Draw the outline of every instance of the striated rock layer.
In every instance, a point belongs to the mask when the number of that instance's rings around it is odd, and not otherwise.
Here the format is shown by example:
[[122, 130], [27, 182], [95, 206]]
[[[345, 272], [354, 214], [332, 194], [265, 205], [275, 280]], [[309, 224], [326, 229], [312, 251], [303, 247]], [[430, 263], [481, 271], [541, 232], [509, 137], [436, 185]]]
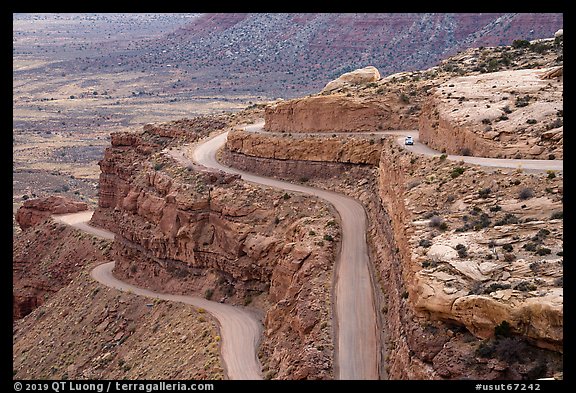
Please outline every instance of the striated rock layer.
[[268, 379], [331, 379], [333, 350], [330, 317], [330, 286], [335, 243], [322, 240], [325, 234], [337, 240], [338, 232], [335, 217], [324, 203], [300, 195], [268, 190], [238, 181], [238, 176], [196, 170], [194, 166], [184, 167], [162, 151], [176, 141], [164, 130], [160, 139], [155, 127], [146, 127], [142, 133], [113, 135], [111, 147], [107, 149], [101, 163], [100, 204], [91, 221], [117, 233], [113, 251], [116, 263], [115, 274], [124, 280], [159, 291], [199, 295], [214, 300], [249, 306], [263, 316], [264, 332], [260, 353], [264, 377]]
[[406, 100], [394, 95], [362, 98], [356, 97], [350, 97], [342, 93], [336, 93], [329, 95], [320, 95], [294, 99], [277, 103], [266, 108], [264, 130], [276, 132], [349, 132], [360, 131], [367, 132], [385, 129], [414, 129], [418, 119], [403, 115], [399, 109], [409, 104]]
[[317, 137], [299, 137], [293, 138], [285, 134], [256, 133], [239, 130], [234, 130], [228, 134], [226, 149], [232, 152], [254, 157], [271, 158], [277, 160], [295, 160], [334, 163], [368, 164], [376, 165], [378, 162], [383, 139], [373, 136], [351, 137], [347, 136]]

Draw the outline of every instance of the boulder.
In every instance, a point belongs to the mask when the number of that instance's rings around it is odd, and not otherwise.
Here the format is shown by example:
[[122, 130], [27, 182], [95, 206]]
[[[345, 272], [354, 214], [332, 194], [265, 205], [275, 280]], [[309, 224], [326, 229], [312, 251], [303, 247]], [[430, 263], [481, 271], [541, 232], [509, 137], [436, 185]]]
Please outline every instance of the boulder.
[[366, 84], [367, 83], [374, 82], [380, 79], [380, 74], [377, 68], [373, 66], [368, 66], [363, 68], [342, 74], [341, 76], [334, 80], [329, 82], [323, 89], [320, 93], [329, 93], [345, 86], [354, 85]]

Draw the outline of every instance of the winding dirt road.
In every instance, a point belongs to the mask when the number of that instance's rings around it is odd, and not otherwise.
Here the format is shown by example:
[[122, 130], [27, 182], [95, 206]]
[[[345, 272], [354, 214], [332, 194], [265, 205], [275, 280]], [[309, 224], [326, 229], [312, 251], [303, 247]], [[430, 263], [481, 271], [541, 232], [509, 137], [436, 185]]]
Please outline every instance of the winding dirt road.
[[[172, 156], [185, 165], [199, 165], [208, 168], [239, 175], [246, 181], [281, 189], [313, 195], [326, 200], [334, 206], [340, 215], [342, 226], [342, 247], [336, 263], [335, 286], [335, 321], [336, 325], [335, 372], [337, 379], [378, 379], [380, 345], [378, 341], [378, 336], [372, 279], [370, 274], [366, 235], [367, 218], [363, 207], [355, 200], [341, 194], [260, 176], [221, 165], [216, 159], [216, 152], [226, 142], [227, 132], [205, 141], [191, 152], [192, 160], [188, 157], [189, 151], [180, 149], [168, 151]], [[191, 296], [164, 294], [137, 287], [119, 280], [113, 276], [114, 261], [97, 266], [91, 273], [92, 277], [104, 285], [146, 297], [180, 302], [204, 309], [213, 315], [219, 322], [222, 337], [221, 350], [225, 370], [229, 379], [262, 379], [261, 368], [256, 355], [263, 325], [255, 315], [244, 309]], [[517, 160], [448, 155], [446, 159], [490, 167], [509, 168], [520, 168], [534, 171], [563, 170], [563, 160]], [[94, 212], [89, 211], [72, 214], [53, 215], [55, 220], [105, 239], [114, 239], [114, 233], [87, 224]], [[383, 134], [402, 135], [397, 138], [398, 143], [416, 154], [437, 155], [442, 154], [418, 142], [418, 131], [383, 131], [371, 133], [361, 133], [372, 135]], [[262, 132], [263, 121], [244, 128], [252, 132]], [[412, 135], [416, 143], [412, 146], [403, 146], [404, 135]]]
[[[462, 161], [471, 164], [487, 167], [520, 169], [532, 172], [544, 172], [549, 170], [558, 171], [563, 171], [563, 160], [512, 159], [503, 159], [483, 157], [455, 155], [447, 155], [446, 159], [459, 162]], [[396, 142], [412, 153], [429, 156], [441, 156], [441, 152], [433, 149], [424, 144], [419, 142], [419, 131], [415, 130], [388, 130], [386, 131], [362, 132], [339, 132], [331, 133], [327, 132], [305, 133], [292, 133], [291, 138], [303, 138], [309, 136], [351, 135], [368, 136], [391, 135], [397, 135]], [[275, 132], [268, 132], [263, 130], [264, 120], [259, 120], [258, 122], [244, 127], [244, 130], [251, 132], [285, 136], [285, 133]], [[404, 145], [404, 140], [405, 136], [412, 136], [414, 140], [414, 145], [408, 146]]]
[[238, 307], [211, 301], [198, 297], [160, 293], [134, 286], [119, 280], [113, 276], [112, 271], [114, 267], [114, 261], [97, 266], [90, 274], [95, 280], [109, 287], [134, 294], [151, 298], [183, 303], [204, 309], [215, 317], [219, 321], [221, 337], [221, 354], [224, 361], [224, 368], [229, 379], [244, 380], [262, 380], [260, 365], [256, 355], [262, 330], [261, 322], [252, 314]]
[[[221, 353], [226, 374], [229, 379], [246, 380], [262, 380], [261, 366], [256, 355], [262, 331], [262, 324], [256, 315], [242, 308], [207, 300], [199, 297], [159, 293], [132, 285], [122, 281], [113, 276], [114, 261], [100, 265], [93, 269], [91, 273], [92, 278], [104, 285], [119, 290], [151, 298], [184, 303], [206, 310], [216, 318], [219, 324], [221, 339]], [[71, 226], [104, 239], [114, 239], [114, 233], [104, 229], [94, 227], [88, 224], [94, 211], [84, 211], [84, 212], [51, 216], [57, 221]]]
[[286, 190], [310, 194], [324, 199], [333, 204], [340, 216], [342, 225], [342, 248], [336, 263], [335, 302], [335, 317], [337, 341], [335, 351], [336, 379], [378, 379], [380, 345], [379, 345], [373, 289], [369, 267], [369, 260], [366, 239], [367, 218], [363, 207], [355, 200], [344, 195], [324, 190], [290, 183], [256, 175], [221, 165], [216, 159], [216, 152], [226, 142], [227, 132], [217, 136], [198, 146], [192, 153], [192, 159], [198, 164], [225, 172], [240, 175], [246, 181]]

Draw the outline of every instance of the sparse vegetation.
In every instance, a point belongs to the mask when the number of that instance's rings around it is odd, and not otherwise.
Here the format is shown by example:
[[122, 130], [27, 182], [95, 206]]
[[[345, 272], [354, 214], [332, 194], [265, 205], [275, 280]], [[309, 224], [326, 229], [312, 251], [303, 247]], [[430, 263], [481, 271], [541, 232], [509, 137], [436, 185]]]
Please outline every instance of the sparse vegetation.
[[455, 178], [463, 174], [465, 170], [465, 168], [464, 167], [456, 166], [458, 167], [454, 167], [451, 173], [451, 177], [454, 178]]
[[524, 188], [519, 192], [518, 197], [521, 200], [526, 200], [533, 197], [534, 196], [534, 192], [533, 189], [529, 188]]

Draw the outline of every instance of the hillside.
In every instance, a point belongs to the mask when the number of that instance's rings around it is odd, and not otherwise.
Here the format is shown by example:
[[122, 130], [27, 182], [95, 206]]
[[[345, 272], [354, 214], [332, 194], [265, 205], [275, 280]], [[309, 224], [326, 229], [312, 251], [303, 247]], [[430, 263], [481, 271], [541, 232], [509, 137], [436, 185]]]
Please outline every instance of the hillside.
[[530, 40], [552, 36], [563, 24], [562, 14], [498, 13], [472, 14], [387, 13], [379, 14], [271, 14], [256, 14], [204, 14], [183, 27], [158, 39], [150, 40], [107, 61], [80, 60], [78, 66], [95, 67], [105, 65], [114, 68], [117, 61], [124, 64], [118, 68], [124, 70], [154, 67], [178, 67], [183, 74], [180, 83], [199, 86], [201, 91], [224, 92], [233, 95], [244, 93], [256, 93], [272, 97], [294, 97], [317, 91], [326, 80], [332, 79], [347, 71], [371, 64], [377, 67], [383, 75], [404, 71], [424, 69], [434, 65], [441, 59], [470, 47], [509, 45], [516, 39]]

